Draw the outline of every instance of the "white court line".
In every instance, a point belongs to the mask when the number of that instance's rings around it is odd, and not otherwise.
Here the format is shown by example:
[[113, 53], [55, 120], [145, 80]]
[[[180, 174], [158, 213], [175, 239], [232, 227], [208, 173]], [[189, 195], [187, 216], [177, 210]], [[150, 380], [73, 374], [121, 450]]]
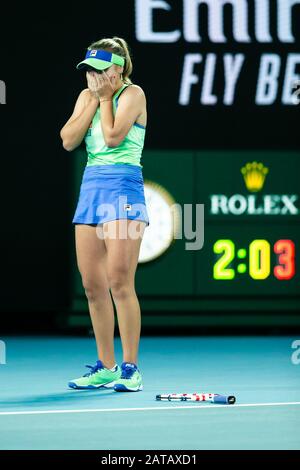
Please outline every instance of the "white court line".
[[161, 407], [157, 406], [155, 407], [133, 408], [124, 408], [92, 409], [70, 410], [51, 410], [29, 411], [14, 411], [0, 412], [0, 416], [15, 415], [31, 415], [54, 414], [83, 413], [117, 412], [130, 411], [146, 411], [150, 410], [152, 411], [182, 409], [206, 409], [215, 410], [219, 408], [225, 408], [250, 407], [275, 406], [300, 405], [300, 402], [280, 402], [276, 403], [263, 403], [224, 405], [218, 404], [212, 406], [208, 404], [207, 405], [177, 406], [170, 405]]

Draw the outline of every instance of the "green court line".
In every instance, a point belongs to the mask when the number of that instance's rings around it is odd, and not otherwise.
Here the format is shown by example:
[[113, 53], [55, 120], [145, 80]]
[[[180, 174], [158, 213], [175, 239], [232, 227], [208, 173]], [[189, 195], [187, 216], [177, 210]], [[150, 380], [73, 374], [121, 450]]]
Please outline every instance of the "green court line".
[[274, 406], [279, 406], [300, 405], [300, 402], [276, 402], [274, 403], [256, 403], [250, 404], [220, 405], [216, 405], [212, 406], [208, 405], [176, 406], [153, 407], [131, 408], [119, 408], [97, 409], [66, 410], [49, 410], [27, 411], [14, 411], [0, 412], [0, 416], [25, 415], [57, 414], [72, 413], [88, 413], [111, 412], [136, 411], [152, 411], [182, 409], [212, 409], [224, 408], [251, 407]]

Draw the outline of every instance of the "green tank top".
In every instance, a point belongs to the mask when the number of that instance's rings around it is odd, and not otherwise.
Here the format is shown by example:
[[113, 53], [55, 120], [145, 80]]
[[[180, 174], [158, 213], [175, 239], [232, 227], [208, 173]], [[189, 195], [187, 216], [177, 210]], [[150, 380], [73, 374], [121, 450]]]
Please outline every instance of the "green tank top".
[[[103, 135], [100, 121], [101, 117], [100, 105], [97, 109], [89, 128], [84, 138], [87, 152], [87, 166], [111, 164], [130, 164], [139, 166], [143, 168], [141, 161], [142, 152], [144, 144], [145, 134], [146, 128], [135, 122], [122, 142], [116, 147], [107, 147]], [[130, 84], [124, 84], [113, 96], [113, 113], [115, 116], [119, 97], [122, 92]]]

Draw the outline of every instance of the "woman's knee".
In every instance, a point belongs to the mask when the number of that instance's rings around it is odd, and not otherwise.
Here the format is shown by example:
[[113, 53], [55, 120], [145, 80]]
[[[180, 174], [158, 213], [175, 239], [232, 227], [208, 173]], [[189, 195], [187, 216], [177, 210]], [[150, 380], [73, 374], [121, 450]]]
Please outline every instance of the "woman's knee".
[[105, 297], [109, 295], [109, 289], [107, 284], [103, 282], [104, 283], [102, 283], [91, 278], [82, 277], [82, 283], [87, 299], [91, 302], [93, 302], [100, 299], [104, 299]]
[[129, 272], [125, 269], [117, 269], [109, 273], [108, 278], [109, 287], [114, 298], [120, 298], [125, 297], [132, 294], [132, 292], [134, 289], [134, 284]]

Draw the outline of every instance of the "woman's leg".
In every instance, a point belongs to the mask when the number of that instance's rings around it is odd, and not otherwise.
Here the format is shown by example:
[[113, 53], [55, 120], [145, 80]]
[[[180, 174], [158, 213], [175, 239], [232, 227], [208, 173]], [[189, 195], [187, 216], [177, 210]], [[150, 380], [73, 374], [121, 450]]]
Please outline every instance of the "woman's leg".
[[98, 356], [106, 368], [111, 368], [115, 365], [114, 346], [114, 313], [112, 300], [110, 295], [106, 269], [107, 254], [104, 240], [98, 237], [96, 231], [102, 230], [101, 226], [96, 227], [83, 224], [77, 224], [75, 228], [76, 251], [78, 267], [82, 278], [82, 281], [88, 301], [90, 315], [96, 340]]
[[146, 223], [127, 219], [121, 219], [104, 223], [104, 238], [107, 250], [107, 270], [108, 280], [112, 295], [116, 308], [119, 328], [123, 350], [123, 361], [137, 364], [139, 343], [141, 327], [141, 315], [139, 303], [135, 290], [135, 274], [137, 266], [140, 247]]

